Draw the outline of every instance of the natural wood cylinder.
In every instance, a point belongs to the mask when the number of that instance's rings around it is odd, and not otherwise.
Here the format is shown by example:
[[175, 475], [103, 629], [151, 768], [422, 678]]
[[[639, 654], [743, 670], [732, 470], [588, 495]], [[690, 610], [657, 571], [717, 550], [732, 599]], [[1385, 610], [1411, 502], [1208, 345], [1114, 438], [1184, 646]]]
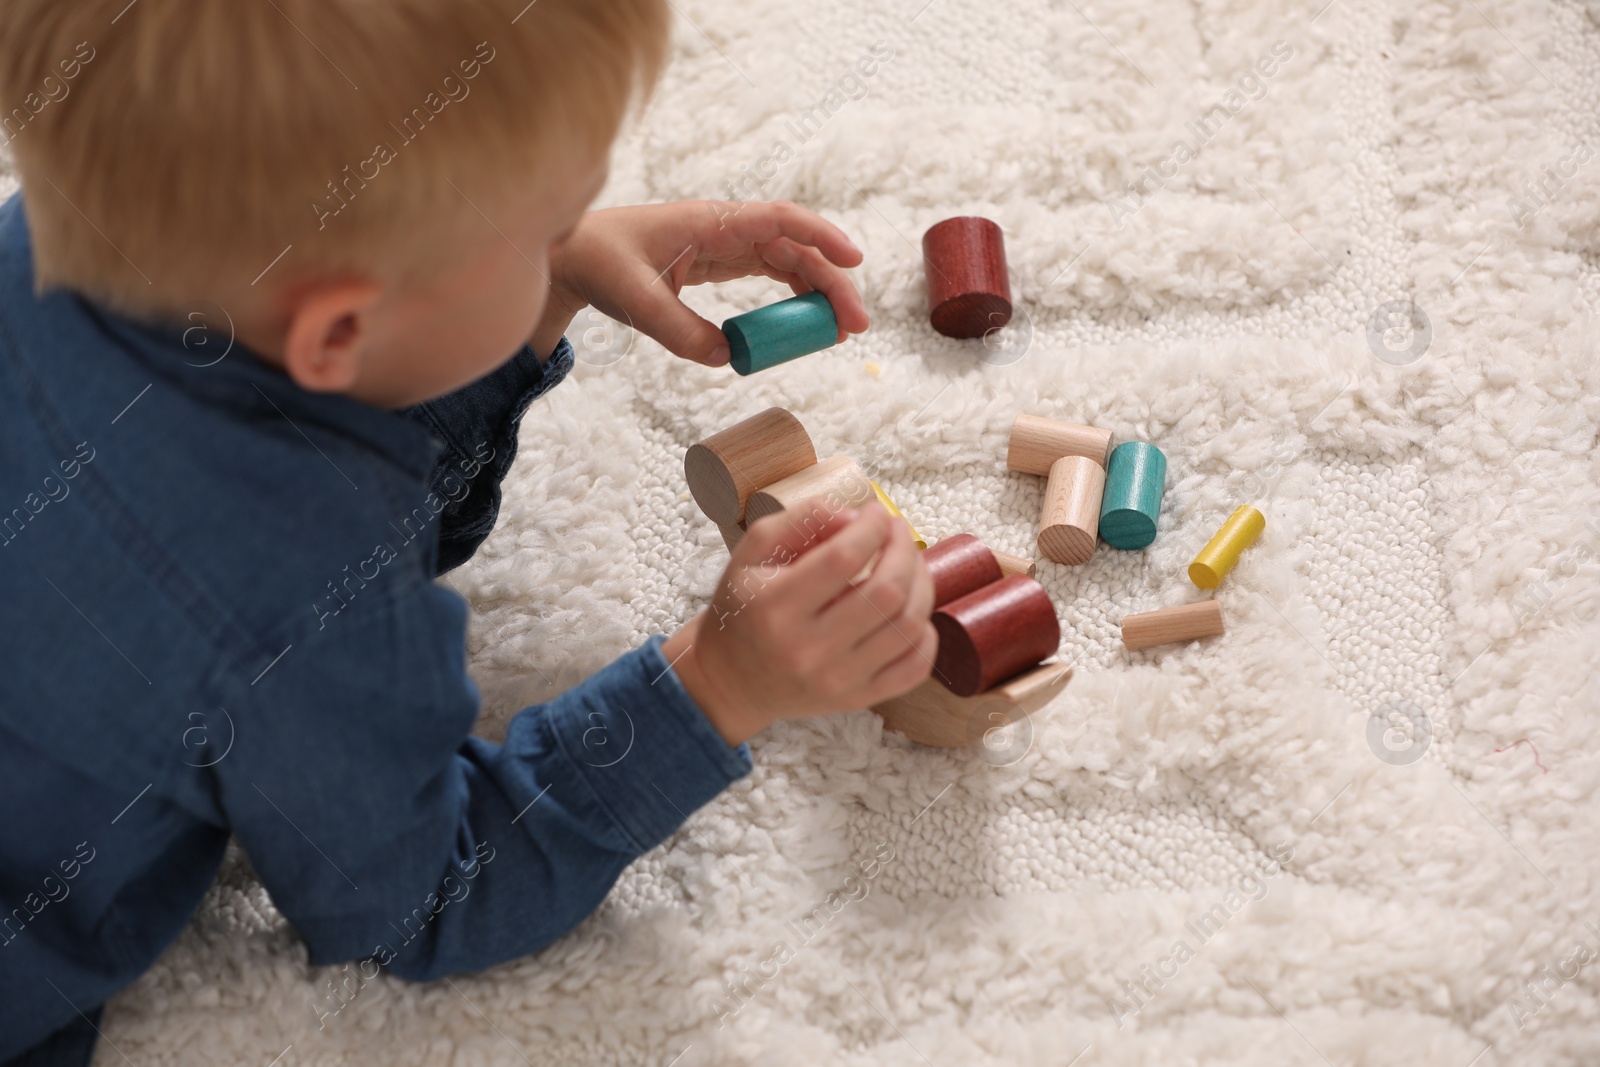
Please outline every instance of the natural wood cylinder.
[[1003, 576], [1009, 576], [1015, 574], [1022, 574], [1032, 578], [1036, 575], [1037, 567], [1035, 561], [1001, 552], [995, 551], [994, 556], [1000, 566]]
[[873, 483], [858, 464], [850, 457], [836, 456], [774, 482], [749, 496], [745, 508], [747, 523], [793, 507], [812, 497], [822, 498], [830, 510], [837, 512], [849, 507], [861, 507], [877, 498]]
[[1112, 436], [1110, 432], [1093, 427], [1064, 423], [1052, 419], [1021, 413], [1014, 422], [1008, 446], [1007, 465], [1010, 470], [1042, 476], [1048, 475], [1054, 463], [1065, 456], [1083, 456], [1105, 467], [1109, 457]]
[[939, 541], [924, 552], [923, 558], [933, 580], [935, 608], [968, 595], [1006, 577], [996, 554], [974, 535], [964, 533]]
[[1048, 594], [1038, 582], [1021, 575], [1013, 575], [946, 604], [935, 611], [932, 620], [940, 640], [933, 675], [958, 696], [975, 696], [1055, 653], [1060, 643], [1060, 624]]
[[1078, 565], [1087, 562], [1095, 551], [1106, 472], [1097, 462], [1082, 456], [1073, 455], [1061, 458], [1052, 466], [1045, 494], [1037, 543], [1040, 553], [1046, 558], [1061, 564]]
[[1124, 644], [1129, 652], [1170, 643], [1177, 643], [1224, 634], [1225, 630], [1220, 602], [1213, 599], [1125, 617], [1120, 625]]
[[689, 449], [684, 460], [685, 474], [691, 493], [704, 514], [720, 527], [732, 527], [745, 519], [748, 498], [759, 490], [817, 464], [817, 454], [806, 430], [792, 413], [774, 406], [706, 438]]
[[925, 233], [923, 240], [931, 324], [940, 333], [953, 338], [979, 338], [1010, 323], [1013, 311], [1002, 229], [990, 220], [977, 217], [956, 217], [936, 224]]

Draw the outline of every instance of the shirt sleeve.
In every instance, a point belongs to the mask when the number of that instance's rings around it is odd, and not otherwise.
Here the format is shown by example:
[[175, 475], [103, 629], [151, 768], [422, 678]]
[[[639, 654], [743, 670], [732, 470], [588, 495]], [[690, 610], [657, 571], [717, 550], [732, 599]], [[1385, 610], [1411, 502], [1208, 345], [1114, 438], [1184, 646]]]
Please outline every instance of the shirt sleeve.
[[694, 812], [751, 769], [748, 748], [730, 748], [691, 698], [661, 653], [659, 635], [554, 700], [519, 712], [499, 746], [468, 735], [478, 712], [478, 695], [465, 670], [465, 602], [448, 590], [428, 585], [409, 598], [332, 618], [303, 647], [295, 646], [252, 690], [233, 755], [216, 766], [223, 809], [277, 905], [305, 938], [314, 965], [361, 959], [413, 981], [482, 968], [530, 953], [561, 937], [597, 907], [626, 866], [674, 832]]
[[401, 410], [400, 414], [428, 428], [445, 446], [429, 481], [435, 493], [449, 501], [440, 517], [438, 573], [449, 571], [469, 559], [493, 529], [501, 504], [501, 483], [517, 455], [520, 423], [530, 405], [566, 378], [575, 365], [575, 352], [565, 337], [546, 361], [528, 346], [495, 371], [453, 393], [424, 404]]

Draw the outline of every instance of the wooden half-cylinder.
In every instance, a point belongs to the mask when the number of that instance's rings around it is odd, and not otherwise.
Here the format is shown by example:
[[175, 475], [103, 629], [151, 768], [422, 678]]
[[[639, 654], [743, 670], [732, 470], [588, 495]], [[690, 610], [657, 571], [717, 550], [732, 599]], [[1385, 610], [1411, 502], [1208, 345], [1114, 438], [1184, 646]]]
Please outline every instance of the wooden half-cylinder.
[[887, 730], [898, 733], [917, 743], [941, 747], [962, 747], [979, 741], [990, 730], [1004, 727], [1044, 708], [1067, 684], [1073, 675], [1071, 666], [1047, 662], [1023, 673], [976, 697], [960, 697], [951, 692], [933, 677], [907, 693], [873, 707]]
[[1225, 631], [1220, 602], [1212, 599], [1179, 606], [1125, 617], [1121, 625], [1122, 641], [1129, 652], [1165, 644], [1185, 642], [1202, 638], [1222, 635]]
[[1060, 624], [1048, 594], [1038, 582], [1023, 575], [1012, 575], [935, 609], [932, 620], [940, 640], [933, 675], [959, 696], [975, 696], [1056, 652], [1060, 642]]
[[830, 511], [837, 512], [849, 507], [860, 507], [876, 499], [873, 483], [858, 464], [850, 457], [836, 456], [771, 483], [749, 496], [745, 506], [746, 523], [793, 507], [812, 497], [822, 497]]
[[1067, 423], [1028, 414], [1019, 414], [1014, 422], [1008, 444], [1007, 465], [1010, 470], [1042, 476], [1048, 475], [1055, 462], [1066, 456], [1083, 456], [1104, 467], [1108, 461], [1112, 436], [1110, 432], [1092, 427]]
[[923, 553], [923, 559], [934, 581], [934, 608], [958, 599], [1000, 580], [1006, 576], [996, 554], [974, 535], [963, 533], [937, 542]]
[[702, 512], [720, 527], [732, 527], [744, 520], [748, 498], [762, 488], [818, 464], [812, 440], [796, 417], [784, 409], [772, 407], [706, 438], [689, 449], [684, 460], [685, 476], [691, 492]]
[[1095, 552], [1106, 472], [1095, 460], [1078, 455], [1070, 455], [1057, 460], [1051, 468], [1043, 505], [1037, 544], [1040, 553], [1046, 558], [1061, 564], [1078, 565], [1088, 561]]

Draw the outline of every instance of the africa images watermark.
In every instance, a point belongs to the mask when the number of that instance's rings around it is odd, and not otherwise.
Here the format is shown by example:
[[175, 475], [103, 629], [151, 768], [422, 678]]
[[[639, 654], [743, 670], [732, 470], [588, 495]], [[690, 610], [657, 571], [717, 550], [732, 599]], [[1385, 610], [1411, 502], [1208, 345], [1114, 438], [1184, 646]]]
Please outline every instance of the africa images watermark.
[[[851, 71], [835, 81], [816, 104], [783, 121], [785, 136], [778, 136], [768, 152], [753, 164], [742, 164], [738, 178], [728, 178], [724, 184], [727, 200], [736, 205], [759, 198], [762, 191], [836, 115], [841, 113], [849, 102], [864, 100], [870, 93], [870, 82], [896, 55], [894, 48], [886, 41], [879, 41], [856, 61]], [[736, 206], [732, 211], [724, 208], [719, 219], [738, 211]]]
[[353, 572], [349, 564], [342, 569], [343, 578], [326, 582], [330, 595], [310, 605], [319, 623], [318, 631], [325, 629], [329, 618], [338, 616], [370, 581], [376, 580], [386, 566], [398, 559], [401, 551], [423, 536], [447, 506], [459, 503], [470, 495], [475, 479], [484, 466], [495, 458], [496, 450], [485, 442], [475, 446], [474, 456], [459, 458], [460, 472], [450, 471], [440, 479], [438, 489], [430, 490], [423, 503], [402, 519], [400, 525], [390, 524], [400, 536], [398, 550], [389, 540], [378, 544], [371, 555], [357, 563]]
[[404, 929], [394, 927], [401, 938], [398, 949], [388, 941], [380, 942], [371, 954], [354, 965], [347, 963], [338, 971], [337, 980], [328, 978], [322, 999], [308, 1002], [318, 1018], [319, 1030], [325, 1029], [327, 1020], [337, 1016], [356, 999], [369, 982], [374, 980], [405, 948], [418, 938], [449, 904], [464, 901], [471, 892], [471, 883], [496, 856], [496, 852], [487, 842], [479, 841], [475, 847], [473, 856], [458, 865], [460, 878], [451, 873], [444, 876], [437, 891], [429, 892], [422, 905], [400, 920]]
[[[417, 139], [432, 121], [436, 120], [450, 104], [464, 102], [472, 92], [469, 82], [477, 78], [485, 67], [497, 57], [497, 51], [486, 41], [477, 45], [473, 57], [458, 62], [459, 78], [454, 71], [443, 78], [439, 89], [431, 91], [397, 124], [389, 123], [398, 136], [398, 148], [404, 148]], [[386, 167], [400, 157], [394, 141], [384, 141], [375, 146], [371, 155], [355, 164], [344, 166], [339, 177], [326, 182], [330, 194], [310, 204], [317, 221], [319, 231], [325, 229], [328, 220], [340, 214], [370, 182], [376, 180]]]
[[76, 846], [73, 857], [58, 862], [59, 875], [53, 872], [41, 879], [40, 890], [27, 893], [21, 905], [0, 918], [0, 948], [6, 948], [28, 926], [32, 919], [44, 911], [50, 904], [63, 902], [71, 893], [70, 882], [80, 874], [83, 868], [93, 861], [98, 851], [85, 841]]
[[1596, 155], [1591, 142], [1600, 137], [1600, 121], [1591, 120], [1582, 129], [1583, 138], [1564, 155], [1551, 164], [1544, 166], [1538, 179], [1525, 182], [1523, 188], [1525, 199], [1514, 196], [1508, 198], [1507, 205], [1511, 218], [1518, 228], [1522, 229], [1547, 207], [1551, 205], [1562, 191]]
[[59, 476], [53, 471], [39, 482], [43, 495], [39, 491], [29, 492], [20, 506], [13, 508], [11, 513], [0, 519], [0, 547], [6, 547], [22, 533], [32, 521], [51, 504], [63, 502], [71, 493], [70, 482], [80, 474], [83, 467], [92, 462], [96, 454], [95, 449], [86, 442], [76, 445], [74, 457], [58, 461]]
[[63, 102], [71, 94], [71, 82], [80, 76], [84, 67], [96, 58], [97, 53], [87, 40], [76, 45], [73, 56], [59, 61], [56, 66], [60, 73], [45, 76], [39, 87], [25, 96], [22, 103], [0, 118], [0, 144], [8, 144], [17, 137], [51, 105]]
[[1125, 196], [1113, 196], [1105, 202], [1111, 214], [1115, 230], [1120, 230], [1128, 220], [1150, 202], [1181, 169], [1196, 158], [1204, 148], [1230, 120], [1252, 103], [1263, 99], [1268, 93], [1268, 81], [1279, 73], [1280, 67], [1294, 57], [1295, 49], [1285, 41], [1274, 42], [1270, 54], [1262, 55], [1249, 70], [1237, 79], [1236, 85], [1198, 119], [1185, 122], [1185, 129], [1193, 136], [1194, 144], [1184, 138], [1176, 141], [1168, 155], [1153, 164], [1146, 165], [1136, 179], [1124, 183]]
[[791, 946], [787, 939], [778, 939], [752, 970], [748, 964], [740, 963], [738, 976], [725, 980], [726, 998], [711, 1001], [709, 1007], [716, 1016], [719, 1030], [724, 1027], [770, 982], [776, 979], [784, 967], [796, 957], [799, 949], [809, 944], [850, 904], [864, 900], [870, 892], [871, 883], [896, 856], [894, 846], [881, 841], [867, 859], [856, 861], [856, 872], [845, 877], [837, 888], [827, 893], [815, 907], [798, 919], [786, 921], [785, 927], [793, 936], [796, 945]]
[[[1577, 940], [1569, 952], [1553, 965], [1548, 964], [1539, 969], [1531, 978], [1523, 980], [1521, 994], [1510, 996], [1504, 1004], [1519, 1031], [1525, 1029], [1529, 1022], [1547, 1006], [1564, 987], [1576, 979], [1585, 967], [1597, 958], [1597, 952], [1584, 940]], [[1600, 926], [1590, 919], [1585, 926], [1592, 935], [1600, 939]]]
[[1276, 876], [1293, 857], [1293, 848], [1288, 842], [1274, 846], [1271, 858], [1263, 857], [1258, 864], [1258, 870], [1248, 871], [1231, 886], [1220, 901], [1187, 922], [1184, 927], [1185, 936], [1175, 940], [1168, 953], [1152, 964], [1143, 965], [1137, 977], [1122, 982], [1121, 992], [1129, 999], [1109, 998], [1106, 1004], [1116, 1021], [1119, 1030], [1151, 1003], [1158, 992], [1178, 976], [1184, 965], [1194, 958], [1198, 949], [1214, 938], [1230, 920], [1250, 903], [1262, 900], [1269, 890], [1268, 879]]
[[[849, 507], [863, 505], [876, 499], [876, 488], [871, 479], [855, 467], [846, 480], [829, 488], [820, 505], [801, 517], [785, 512], [792, 527], [797, 527], [806, 533], [802, 548], [815, 542], [831, 519]], [[786, 544], [779, 544], [769, 556], [756, 565], [745, 568], [738, 584], [730, 576], [725, 584], [738, 600], [738, 606], [727, 611], [713, 603], [712, 608], [717, 617], [719, 630], [725, 628], [729, 619], [736, 617], [768, 583], [777, 578], [783, 568], [795, 562], [802, 552]], [[859, 482], [856, 477], [858, 471], [861, 475]]]

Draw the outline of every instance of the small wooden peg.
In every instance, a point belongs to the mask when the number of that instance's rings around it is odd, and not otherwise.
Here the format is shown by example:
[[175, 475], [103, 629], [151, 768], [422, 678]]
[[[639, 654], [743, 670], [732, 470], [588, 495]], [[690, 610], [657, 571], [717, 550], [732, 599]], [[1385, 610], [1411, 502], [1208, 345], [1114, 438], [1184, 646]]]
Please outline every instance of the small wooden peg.
[[1076, 565], [1086, 562], [1095, 551], [1106, 472], [1097, 462], [1084, 456], [1072, 455], [1057, 460], [1051, 468], [1045, 496], [1037, 543], [1040, 553], [1048, 559], [1061, 564]]
[[1236, 510], [1195, 558], [1188, 570], [1192, 583], [1203, 589], [1215, 589], [1237, 563], [1242, 552], [1254, 543], [1265, 527], [1265, 517], [1254, 507], [1245, 504]]
[[1010, 470], [1047, 477], [1056, 461], [1066, 456], [1083, 456], [1104, 467], [1108, 462], [1112, 437], [1110, 432], [1092, 427], [1067, 423], [1028, 414], [1019, 414], [1013, 424], [1008, 445], [1007, 465]]
[[[874, 481], [872, 486], [878, 500], [893, 517], [905, 519], [903, 514], [878, 484]], [[926, 541], [917, 532], [915, 527], [906, 519], [912, 539], [919, 550], [926, 550], [928, 546]]]
[[814, 446], [800, 421], [790, 412], [774, 406], [711, 436], [688, 449], [684, 463], [686, 479], [692, 494], [704, 514], [720, 527], [734, 527], [744, 520], [747, 501], [757, 490], [818, 464]]
[[1000, 566], [1003, 576], [1010, 576], [1014, 574], [1021, 574], [1031, 578], [1036, 576], [1037, 568], [1036, 561], [996, 551], [992, 553]]
[[1220, 602], [1213, 599], [1166, 609], [1127, 616], [1122, 621], [1121, 628], [1124, 645], [1130, 652], [1164, 644], [1185, 642], [1202, 638], [1222, 635], [1225, 631]]

